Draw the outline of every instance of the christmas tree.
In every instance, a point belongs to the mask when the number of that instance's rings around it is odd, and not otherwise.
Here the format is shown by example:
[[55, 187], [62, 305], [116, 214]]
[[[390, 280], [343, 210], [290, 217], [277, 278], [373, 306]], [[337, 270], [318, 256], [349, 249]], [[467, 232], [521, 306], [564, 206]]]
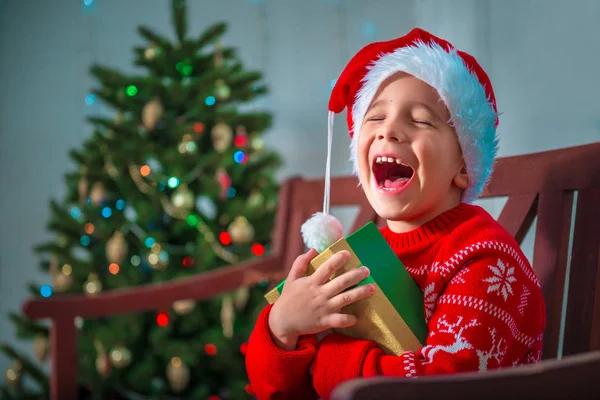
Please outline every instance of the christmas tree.
[[[271, 115], [260, 112], [241, 112], [238, 106], [266, 93], [260, 73], [246, 71], [233, 48], [221, 47], [220, 40], [226, 29], [225, 23], [211, 26], [194, 39], [187, 35], [185, 1], [172, 0], [172, 13], [176, 36], [175, 44], [145, 26], [137, 29], [148, 45], [135, 49], [136, 62], [146, 73], [142, 76], [127, 76], [116, 70], [94, 64], [90, 71], [100, 85], [92, 93], [114, 110], [114, 115], [89, 118], [95, 132], [80, 149], [69, 152], [77, 168], [64, 176], [69, 193], [63, 201], [50, 201], [51, 217], [48, 226], [54, 240], [37, 246], [42, 269], [49, 273], [49, 284], [30, 284], [32, 295], [46, 297], [77, 293], [90, 296], [106, 291], [183, 278], [262, 255], [268, 248], [277, 202], [278, 185], [274, 175], [281, 162], [277, 154], [265, 150], [260, 136], [271, 124]], [[81, 387], [97, 398], [150, 398], [239, 399], [252, 397], [244, 366], [245, 344], [260, 309], [264, 308], [264, 285], [256, 285], [206, 301], [183, 300], [172, 305], [171, 309], [77, 322], [79, 358], [78, 374]], [[31, 360], [4, 344], [0, 350], [15, 362], [5, 373], [5, 384], [0, 389], [0, 398], [49, 398], [48, 378], [41, 365], [48, 358], [48, 327], [16, 313], [9, 315], [20, 338], [31, 340], [37, 360]], [[23, 377], [32, 384], [24, 386]]]

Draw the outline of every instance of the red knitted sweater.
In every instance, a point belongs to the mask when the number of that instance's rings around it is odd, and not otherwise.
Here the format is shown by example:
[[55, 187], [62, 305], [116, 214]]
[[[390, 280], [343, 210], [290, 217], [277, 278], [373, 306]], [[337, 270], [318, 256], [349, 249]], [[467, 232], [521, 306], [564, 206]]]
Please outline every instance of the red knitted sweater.
[[481, 207], [462, 204], [411, 232], [397, 234], [384, 227], [382, 233], [424, 293], [424, 306], [429, 332], [425, 346], [415, 353], [407, 351], [399, 356], [386, 355], [374, 342], [349, 338], [335, 333], [328, 335], [319, 344], [313, 334], [301, 337], [295, 351], [282, 351], [272, 341], [268, 325], [270, 305], [261, 313], [248, 343], [246, 365], [249, 379], [258, 399], [328, 399], [336, 385], [351, 379], [379, 375], [414, 377], [424, 375], [483, 370], [536, 362], [541, 359], [542, 335], [545, 325], [545, 306], [537, 277], [514, 239]]

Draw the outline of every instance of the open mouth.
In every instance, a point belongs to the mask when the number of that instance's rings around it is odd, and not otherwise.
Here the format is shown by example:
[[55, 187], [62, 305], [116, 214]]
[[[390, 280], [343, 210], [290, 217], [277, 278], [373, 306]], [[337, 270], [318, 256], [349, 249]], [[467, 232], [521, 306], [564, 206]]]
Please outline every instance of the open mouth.
[[390, 191], [394, 191], [404, 186], [411, 179], [414, 174], [414, 170], [398, 158], [382, 156], [379, 156], [375, 158], [372, 169], [374, 177], [380, 188]]

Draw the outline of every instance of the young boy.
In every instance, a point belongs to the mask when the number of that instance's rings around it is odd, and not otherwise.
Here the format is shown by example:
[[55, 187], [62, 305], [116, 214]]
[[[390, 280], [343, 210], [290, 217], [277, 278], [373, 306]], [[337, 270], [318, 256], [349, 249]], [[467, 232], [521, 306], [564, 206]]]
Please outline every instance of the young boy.
[[331, 328], [351, 326], [356, 320], [356, 316], [343, 314], [343, 306], [373, 295], [373, 287], [363, 286], [344, 291], [368, 276], [369, 270], [362, 268], [347, 272], [334, 279], [328, 279], [350, 256], [344, 252], [337, 253], [310, 276], [305, 276], [308, 262], [318, 253], [312, 249], [295, 260], [280, 298], [262, 312], [249, 341], [247, 356], [247, 373], [258, 399], [328, 399], [337, 385], [350, 379], [380, 375], [411, 377], [467, 371], [480, 371], [537, 362], [541, 359], [542, 336], [545, 326], [545, 307], [538, 280], [515, 240], [482, 208], [468, 204], [478, 197], [490, 176], [497, 148], [496, 129], [498, 120], [494, 94], [489, 78], [473, 57], [456, 49], [446, 41], [420, 29], [414, 29], [405, 36], [386, 42], [373, 43], [360, 50], [343, 71], [332, 93], [330, 115], [348, 109], [348, 124], [352, 140], [351, 149], [355, 172], [372, 207], [388, 224], [380, 231], [423, 291], [425, 313], [429, 332], [426, 344], [417, 352], [405, 352], [399, 356], [387, 355], [373, 342], [331, 333], [318, 342], [316, 335]]

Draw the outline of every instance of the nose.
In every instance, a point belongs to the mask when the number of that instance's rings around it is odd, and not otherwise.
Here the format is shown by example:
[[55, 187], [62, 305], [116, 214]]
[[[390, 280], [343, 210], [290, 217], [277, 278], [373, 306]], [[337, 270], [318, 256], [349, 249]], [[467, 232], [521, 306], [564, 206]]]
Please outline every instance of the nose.
[[406, 142], [406, 138], [402, 128], [401, 128], [400, 124], [395, 124], [390, 123], [383, 125], [381, 131], [377, 135], [377, 140], [384, 140], [392, 142], [397, 142], [399, 143]]

